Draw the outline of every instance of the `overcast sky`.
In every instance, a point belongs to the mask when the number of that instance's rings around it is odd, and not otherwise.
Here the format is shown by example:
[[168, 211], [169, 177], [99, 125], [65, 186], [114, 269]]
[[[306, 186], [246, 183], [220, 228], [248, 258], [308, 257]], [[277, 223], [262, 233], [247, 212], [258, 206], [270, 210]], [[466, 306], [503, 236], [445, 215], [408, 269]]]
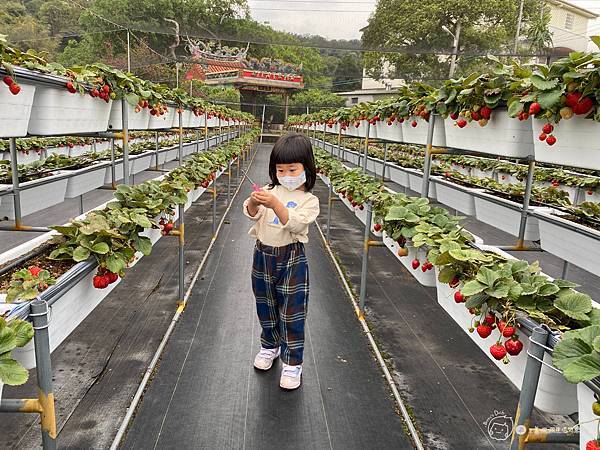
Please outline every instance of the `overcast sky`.
[[[375, 8], [376, 0], [322, 0], [318, 1], [284, 0], [248, 0], [253, 18], [261, 22], [268, 22], [273, 28], [300, 34], [316, 34], [331, 39], [360, 39], [361, 35], [359, 30], [366, 25], [370, 14]], [[600, 13], [600, 0], [571, 0], [571, 3]], [[591, 27], [600, 32], [600, 26], [596, 23]], [[418, 8], [418, 0], [414, 5]]]

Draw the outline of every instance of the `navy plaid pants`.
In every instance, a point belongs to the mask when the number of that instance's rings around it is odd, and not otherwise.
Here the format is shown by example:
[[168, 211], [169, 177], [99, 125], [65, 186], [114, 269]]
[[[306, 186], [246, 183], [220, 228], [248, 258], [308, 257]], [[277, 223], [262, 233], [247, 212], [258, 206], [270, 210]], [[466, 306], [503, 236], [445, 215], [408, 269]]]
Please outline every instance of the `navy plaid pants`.
[[281, 357], [283, 362], [289, 365], [301, 365], [303, 360], [305, 320], [309, 295], [309, 279], [308, 266], [303, 243], [295, 243], [282, 247], [273, 247], [267, 246], [257, 241], [254, 253], [252, 275], [252, 286], [255, 297], [258, 317], [262, 328], [261, 341], [263, 348], [276, 348], [281, 346]]

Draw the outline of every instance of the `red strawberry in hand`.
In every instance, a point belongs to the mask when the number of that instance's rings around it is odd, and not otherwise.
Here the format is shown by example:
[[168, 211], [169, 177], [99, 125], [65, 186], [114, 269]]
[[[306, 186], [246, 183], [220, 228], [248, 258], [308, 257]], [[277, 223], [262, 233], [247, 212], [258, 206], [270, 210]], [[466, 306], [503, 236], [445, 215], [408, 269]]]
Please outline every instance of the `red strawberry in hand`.
[[485, 338], [489, 337], [493, 330], [491, 326], [487, 324], [481, 324], [477, 326], [477, 332], [480, 336], [481, 337], [485, 339]]
[[37, 277], [42, 270], [42, 269], [36, 266], [30, 266], [28, 270], [32, 276]]
[[491, 355], [497, 360], [501, 360], [506, 356], [507, 352], [505, 348], [501, 343], [497, 342], [495, 344], [491, 346], [489, 350], [490, 350]]
[[513, 356], [517, 356], [523, 349], [523, 343], [515, 336], [512, 337], [512, 338], [506, 341], [504, 345], [509, 355]]
[[420, 261], [418, 259], [414, 259], [412, 262], [412, 267], [415, 271], [420, 265]]

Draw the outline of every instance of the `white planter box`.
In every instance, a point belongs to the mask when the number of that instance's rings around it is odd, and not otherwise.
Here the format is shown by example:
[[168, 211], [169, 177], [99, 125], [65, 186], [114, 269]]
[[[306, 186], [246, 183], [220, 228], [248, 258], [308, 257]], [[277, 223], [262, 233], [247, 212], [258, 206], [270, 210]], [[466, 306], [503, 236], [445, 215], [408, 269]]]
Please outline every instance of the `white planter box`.
[[[410, 143], [426, 145], [429, 126], [429, 123], [420, 117], [411, 117], [402, 123], [402, 128], [403, 138], [405, 143]], [[433, 140], [433, 146], [440, 147], [446, 147], [446, 138], [444, 121], [436, 117]], [[417, 126], [413, 128], [411, 124], [414, 119], [417, 123]]]
[[494, 172], [491, 170], [483, 170], [476, 168], [472, 168], [472, 176], [481, 179], [489, 178], [493, 179], [494, 177]]
[[179, 149], [180, 148], [177, 147], [167, 150], [165, 158], [166, 158], [166, 162], [174, 161], [174, 160], [178, 159], [179, 155]]
[[436, 286], [436, 281], [435, 270], [430, 270], [423, 272], [420, 265], [416, 270], [412, 268], [412, 262], [416, 257], [423, 263], [426, 259], [427, 251], [424, 249], [416, 249], [408, 243], [405, 246], [408, 251], [408, 255], [404, 257], [400, 257], [397, 252], [400, 247], [397, 242], [394, 241], [383, 231], [383, 241], [386, 246], [401, 263], [406, 269], [421, 285], [431, 287]]
[[[124, 172], [123, 163], [121, 159], [120, 159], [115, 162], [115, 182], [124, 179]], [[112, 184], [112, 171], [110, 163], [107, 167], [104, 180], [104, 184]], [[131, 173], [131, 160], [129, 170]]]
[[213, 117], [209, 119], [208, 120], [207, 126], [210, 128], [218, 128], [219, 126], [219, 121], [218, 117]]
[[366, 224], [367, 215], [367, 211], [364, 205], [362, 211], [359, 206], [353, 208], [355, 214], [358, 219], [364, 224]]
[[488, 123], [485, 127], [481, 127], [476, 121], [468, 122], [464, 128], [459, 128], [451, 118], [445, 118], [446, 142], [449, 147], [508, 157], [526, 157], [533, 154], [533, 135], [530, 121], [520, 121], [509, 117], [507, 110], [494, 110]]
[[[458, 304], [454, 301], [455, 289], [450, 288], [447, 284], [440, 283], [437, 279], [437, 268], [436, 270], [437, 301], [442, 307], [481, 350], [512, 383], [520, 390], [527, 360], [527, 354], [529, 343], [527, 335], [522, 331], [518, 332], [523, 343], [523, 349], [518, 356], [510, 356], [510, 363], [506, 364], [493, 358], [489, 352], [489, 347], [495, 343], [500, 337], [500, 331], [496, 328], [488, 338], [483, 339], [475, 332], [469, 334], [468, 329], [471, 325], [472, 316], [462, 302]], [[563, 376], [546, 367], [542, 366], [535, 403], [536, 407], [546, 412], [556, 414], [572, 414], [577, 409], [575, 386], [566, 382]], [[551, 357], [546, 353], [543, 360], [551, 365]], [[502, 337], [503, 342], [507, 339]]]
[[[354, 123], [350, 123], [346, 130], [346, 131], [342, 133], [349, 136], [358, 137], [365, 137], [366, 135], [366, 126], [368, 122], [366, 121], [361, 121], [359, 127], [355, 127]], [[375, 137], [371, 134], [371, 130], [370, 133], [370, 137]]]
[[21, 90], [17, 95], [13, 95], [9, 90], [8, 86], [3, 83], [0, 87], [0, 138], [17, 137], [21, 137], [26, 136], [32, 108], [36, 87], [28, 84], [20, 84]]
[[104, 184], [107, 162], [99, 163], [96, 169], [91, 171], [87, 168], [80, 169], [68, 172], [73, 174], [68, 180], [65, 194], [65, 198], [69, 199], [77, 197], [98, 188]]
[[[518, 237], [519, 233], [520, 222], [522, 205], [517, 203], [482, 192], [475, 197], [476, 215], [476, 219], [512, 235]], [[540, 235], [539, 233], [538, 218], [529, 216], [526, 227], [524, 239], [531, 241], [539, 240]], [[538, 210], [534, 206], [531, 210]]]
[[436, 178], [431, 180], [436, 186], [437, 201], [466, 215], [471, 216], [475, 216], [476, 213], [474, 192], [481, 191], [455, 184], [445, 180]]
[[584, 201], [589, 202], [593, 202], [600, 203], [600, 192], [596, 190], [595, 190], [590, 193], [586, 189]]
[[388, 125], [384, 119], [382, 122], [378, 123], [377, 128], [377, 138], [393, 142], [403, 142], [403, 129], [402, 124], [396, 121], [391, 125]]
[[[413, 169], [407, 169], [409, 176], [409, 188], [413, 191], [420, 195], [422, 191], [423, 175], [419, 172]], [[429, 193], [429, 199], [437, 199], [437, 186], [432, 176], [430, 178]]]
[[77, 145], [72, 148], [69, 148], [69, 156], [71, 157], [75, 157], [83, 155], [88, 153], [92, 151], [92, 145], [90, 144], [87, 144], [83, 145]]
[[388, 163], [389, 174], [391, 181], [405, 187], [409, 187], [410, 185], [409, 175], [406, 169], [400, 167], [393, 163]]
[[383, 231], [375, 231], [374, 228], [375, 222], [376, 224], [375, 218], [375, 214], [372, 215], [371, 224], [371, 232], [374, 236], [379, 237], [383, 237]]
[[101, 132], [107, 130], [112, 101], [107, 102], [89, 95], [76, 93], [72, 94], [63, 88], [38, 86], [35, 92], [32, 110], [28, 128], [28, 134], [35, 135], [54, 135], [93, 132]]
[[169, 107], [167, 112], [161, 116], [156, 116], [150, 115], [150, 117], [148, 125], [148, 129], [171, 129], [173, 126], [174, 119], [176, 112], [176, 108], [172, 107]]
[[564, 219], [557, 215], [552, 214], [550, 209], [536, 210], [535, 215], [539, 223], [539, 230], [542, 249], [587, 271], [597, 276], [600, 276], [600, 265], [598, 262], [600, 259], [600, 232], [591, 228]]
[[506, 172], [499, 172], [497, 173], [496, 174], [496, 179], [499, 183], [506, 184], [522, 184], [524, 183], [514, 176]]
[[[182, 127], [185, 128], [190, 128], [191, 124], [191, 116], [193, 115], [192, 111], [188, 109], [184, 109], [181, 114], [182, 118]], [[175, 128], [179, 128], [179, 114], [176, 109], [175, 112], [173, 126]]]
[[[135, 107], [127, 103], [127, 108], [128, 112], [127, 116], [128, 122], [128, 130], [147, 130], [151, 116], [148, 109], [143, 109], [137, 113], [135, 111]], [[109, 118], [108, 128], [112, 130], [122, 130], [122, 101], [115, 101], [112, 106]]]
[[70, 148], [65, 146], [61, 147], [55, 147], [47, 148], [46, 150], [47, 156], [49, 156], [53, 154], [62, 155], [68, 156]]
[[[28, 164], [32, 162], [39, 161], [41, 158], [41, 154], [34, 150], [31, 150], [27, 152], [17, 151], [17, 164]], [[11, 161], [11, 156], [9, 151], [0, 154], [0, 160], [6, 160]]]
[[140, 155], [136, 155], [130, 158], [131, 172], [132, 174], [136, 174], [148, 169], [149, 169], [155, 157], [155, 152], [148, 152]]
[[597, 417], [592, 410], [592, 406], [595, 401], [595, 397], [594, 392], [583, 383], [577, 383], [578, 419], [580, 424], [579, 429], [580, 437], [579, 444], [581, 449], [585, 449], [586, 443], [591, 440], [597, 438], [598, 426]]
[[367, 171], [369, 171], [374, 174], [377, 178], [381, 175], [383, 168], [383, 162], [377, 159], [371, 157], [367, 157]]
[[349, 200], [345, 197], [340, 194], [338, 194], [338, 196], [341, 200], [344, 205], [351, 211], [354, 212], [354, 208]]
[[192, 111], [190, 119], [190, 124], [189, 124], [191, 128], [198, 128], [204, 126], [204, 116], [202, 115], [195, 115]]
[[[66, 178], [48, 181], [61, 176], [57, 174], [43, 179], [47, 183], [24, 190], [20, 191], [21, 207], [21, 216], [23, 217], [33, 213], [63, 202], [65, 198], [66, 189], [68, 180]], [[0, 218], [7, 217], [10, 221], [15, 219], [13, 196], [5, 196], [0, 207]], [[40, 182], [37, 180], [21, 183], [19, 187], [23, 188], [34, 185]]]
[[537, 137], [546, 122], [538, 119], [533, 119], [533, 130], [535, 157], [535, 161], [567, 166], [600, 170], [600, 149], [589, 143], [596, 143], [600, 141], [600, 123], [590, 119], [585, 119], [581, 116], [576, 116], [568, 120], [562, 120], [554, 126], [554, 130], [552, 134], [556, 137], [557, 141], [553, 146], [549, 146], [545, 141], [540, 141]]

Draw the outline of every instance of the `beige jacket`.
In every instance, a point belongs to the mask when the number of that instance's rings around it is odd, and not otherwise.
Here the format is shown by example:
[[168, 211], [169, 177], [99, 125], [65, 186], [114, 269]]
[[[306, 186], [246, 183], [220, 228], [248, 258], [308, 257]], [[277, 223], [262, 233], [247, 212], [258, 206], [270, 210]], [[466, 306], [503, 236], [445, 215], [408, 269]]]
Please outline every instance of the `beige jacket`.
[[[249, 198], [244, 202], [243, 209], [244, 214], [256, 223], [250, 230], [248, 234], [268, 246], [280, 247], [297, 242], [308, 243], [308, 229], [310, 224], [315, 221], [319, 213], [319, 201], [317, 197], [310, 193], [299, 190], [289, 191], [281, 185], [277, 185], [270, 191], [289, 209], [289, 221], [283, 226], [272, 209], [260, 205], [257, 213], [253, 218], [248, 211]], [[262, 189], [268, 190], [268, 186]]]

